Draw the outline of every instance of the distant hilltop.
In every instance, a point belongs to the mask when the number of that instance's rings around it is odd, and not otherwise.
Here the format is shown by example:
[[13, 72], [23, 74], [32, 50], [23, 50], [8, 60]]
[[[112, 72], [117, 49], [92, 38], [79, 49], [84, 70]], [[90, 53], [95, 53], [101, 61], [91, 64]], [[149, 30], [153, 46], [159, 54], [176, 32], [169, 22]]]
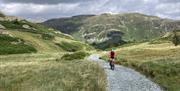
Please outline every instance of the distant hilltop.
[[163, 36], [168, 32], [175, 30], [179, 25], [180, 27], [180, 20], [164, 19], [156, 16], [152, 16], [146, 15], [139, 13], [123, 13], [119, 14], [103, 13], [105, 14], [97, 15], [82, 15], [65, 18], [51, 19], [44, 22], [42, 24], [46, 26], [51, 27], [60, 31], [71, 35], [75, 38], [79, 40], [81, 40], [99, 47], [103, 47], [101, 46], [107, 47], [116, 45], [120, 45], [127, 42], [138, 41], [145, 41], [150, 40], [155, 38], [159, 38]]

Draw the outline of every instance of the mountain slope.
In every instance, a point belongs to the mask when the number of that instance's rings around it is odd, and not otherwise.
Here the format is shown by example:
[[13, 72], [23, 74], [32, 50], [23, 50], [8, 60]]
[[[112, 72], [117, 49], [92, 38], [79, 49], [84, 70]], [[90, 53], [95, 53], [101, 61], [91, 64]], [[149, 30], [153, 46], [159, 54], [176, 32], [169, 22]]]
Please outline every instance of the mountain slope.
[[[86, 44], [79, 41], [74, 40], [72, 36], [62, 33], [41, 25], [26, 21], [26, 20], [15, 17], [7, 16], [0, 17], [0, 91], [106, 91], [106, 76], [103, 70], [98, 65], [84, 59], [84, 57], [88, 55], [87, 51], [92, 51], [92, 47]], [[12, 53], [14, 55], [8, 55]]]
[[[44, 25], [54, 28], [63, 32], [66, 33], [70, 34], [77, 39], [86, 41], [87, 42], [96, 46], [101, 46], [99, 45], [103, 43], [105, 48], [108, 47], [125, 43], [125, 42], [134, 41], [141, 41], [148, 40], [163, 36], [167, 32], [172, 30], [178, 26], [180, 25], [180, 21], [178, 21], [167, 19], [162, 19], [158, 17], [154, 16], [150, 16], [137, 13], [127, 13], [123, 14], [118, 14], [114, 15], [110, 14], [105, 14], [93, 16], [87, 16], [85, 17], [77, 16], [64, 19], [62, 18], [58, 19], [54, 19], [43, 22]], [[74, 18], [77, 17], [79, 18]], [[117, 41], [112, 41], [115, 40]]]
[[85, 19], [93, 16], [95, 15], [81, 15], [77, 16], [74, 16], [70, 18], [62, 18], [49, 20], [44, 23], [46, 25], [54, 28], [59, 30], [64, 33], [71, 34], [75, 32], [79, 31], [79, 27], [83, 25], [83, 20], [85, 20]]
[[[26, 20], [15, 17], [9, 16], [5, 16], [1, 17], [0, 15], [0, 43], [1, 41], [0, 48], [0, 55], [9, 54], [25, 53], [38, 52], [55, 52], [64, 51], [73, 52], [83, 50], [88, 50], [92, 48], [88, 45], [75, 40], [70, 35], [64, 34], [58, 31], [56, 31], [52, 29], [39, 24], [37, 24], [30, 22], [26, 21]], [[60, 46], [63, 45], [65, 46]], [[65, 48], [68, 47], [70, 48]]]

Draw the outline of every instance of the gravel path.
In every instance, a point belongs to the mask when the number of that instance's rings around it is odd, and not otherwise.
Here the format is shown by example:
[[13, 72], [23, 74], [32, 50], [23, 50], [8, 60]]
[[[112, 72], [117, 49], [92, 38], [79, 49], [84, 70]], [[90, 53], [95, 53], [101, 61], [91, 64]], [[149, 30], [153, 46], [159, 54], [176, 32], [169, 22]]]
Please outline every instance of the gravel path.
[[144, 76], [132, 69], [124, 67], [119, 65], [115, 65], [115, 70], [111, 70], [108, 63], [100, 59], [98, 55], [92, 55], [88, 57], [88, 59], [96, 62], [105, 69], [105, 71], [107, 75], [108, 85], [107, 87], [108, 91], [163, 91], [159, 86], [148, 79]]

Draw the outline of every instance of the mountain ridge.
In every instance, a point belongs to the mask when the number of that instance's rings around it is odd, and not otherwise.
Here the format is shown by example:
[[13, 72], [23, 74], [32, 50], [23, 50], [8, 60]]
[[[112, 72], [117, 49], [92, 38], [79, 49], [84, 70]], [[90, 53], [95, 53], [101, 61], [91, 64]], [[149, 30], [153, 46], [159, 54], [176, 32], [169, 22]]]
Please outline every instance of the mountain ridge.
[[[46, 26], [51, 27], [65, 33], [72, 35], [76, 39], [84, 41], [90, 44], [93, 44], [98, 45], [104, 43], [105, 43], [105, 47], [109, 47], [115, 45], [120, 45], [124, 43], [124, 42], [135, 41], [142, 41], [149, 40], [160, 37], [166, 34], [166, 32], [173, 31], [176, 27], [180, 25], [180, 20], [164, 19], [161, 18], [156, 16], [151, 16], [138, 13], [129, 13], [115, 14], [111, 14], [105, 13], [105, 14], [89, 16], [80, 17], [82, 16], [71, 17], [64, 19], [65, 18], [53, 19], [49, 20], [42, 23], [42, 24]], [[114, 41], [112, 40], [117, 40], [118, 38], [118, 41]], [[119, 33], [119, 35], [116, 34]]]

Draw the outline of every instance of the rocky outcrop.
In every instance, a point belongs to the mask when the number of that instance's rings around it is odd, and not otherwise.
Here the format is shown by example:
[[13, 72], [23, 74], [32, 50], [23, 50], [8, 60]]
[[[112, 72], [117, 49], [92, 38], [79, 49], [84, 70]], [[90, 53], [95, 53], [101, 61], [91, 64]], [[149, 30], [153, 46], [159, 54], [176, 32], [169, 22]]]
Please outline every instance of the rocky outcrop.
[[0, 30], [0, 34], [10, 35], [9, 34], [9, 32], [7, 30], [1, 29]]
[[25, 29], [26, 29], [34, 31], [38, 30], [37, 29], [30, 26], [26, 24], [25, 24], [21, 26]]
[[22, 25], [23, 28], [27, 29], [31, 29], [31, 27], [30, 26], [25, 24], [26, 25]]

